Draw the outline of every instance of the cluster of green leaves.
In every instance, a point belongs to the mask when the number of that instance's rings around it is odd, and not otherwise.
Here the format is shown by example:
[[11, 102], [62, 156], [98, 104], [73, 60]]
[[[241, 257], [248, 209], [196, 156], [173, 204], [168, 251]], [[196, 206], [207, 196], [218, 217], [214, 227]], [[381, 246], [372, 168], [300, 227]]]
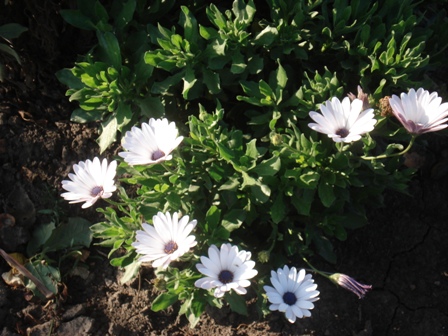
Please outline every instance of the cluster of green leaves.
[[[151, 222], [152, 217], [159, 211], [179, 212], [199, 221], [194, 234], [198, 242], [193, 255], [185, 258], [180, 268], [172, 267], [160, 277], [165, 284], [162, 292], [152, 304], [155, 311], [166, 308], [178, 300], [183, 302], [179, 315], [186, 314], [192, 325], [196, 324], [207, 303], [221, 307], [224, 300], [217, 300], [194, 286], [194, 281], [202, 275], [194, 271], [199, 255], [203, 255], [211, 244], [218, 244], [230, 241], [254, 253], [267, 269], [279, 267], [298, 255], [306, 257], [318, 254], [330, 262], [336, 262], [332, 240], [347, 240], [348, 230], [363, 226], [367, 221], [365, 210], [367, 205], [379, 206], [385, 186], [404, 191], [413, 171], [409, 169], [401, 169], [399, 159], [384, 162], [364, 160], [362, 156], [376, 150], [375, 140], [367, 136], [361, 144], [346, 145], [337, 151], [333, 143], [307, 136], [292, 122], [282, 133], [272, 133], [270, 141], [265, 142], [247, 137], [241, 131], [224, 122], [224, 111], [221, 106], [213, 113], [207, 113], [202, 106], [198, 117], [191, 115], [189, 121], [190, 133], [171, 161], [149, 166], [130, 167], [124, 163], [120, 164], [122, 186], [127, 184], [134, 194], [131, 198], [122, 187], [119, 192], [119, 202], [111, 201], [111, 206], [101, 210], [106, 220], [93, 226], [94, 237], [102, 239], [100, 245], [111, 246], [111, 264], [127, 269], [122, 281], [127, 282], [136, 275], [140, 265], [132, 245], [142, 221]], [[246, 308], [243, 297], [230, 294], [224, 298], [233, 310], [244, 313]], [[113, 253], [122, 248], [126, 253], [115, 257]], [[259, 310], [263, 310], [263, 300], [259, 300]], [[388, 152], [396, 146], [390, 145]]]
[[[317, 1], [267, 0], [262, 3], [241, 0], [233, 1], [231, 8], [200, 1], [184, 6], [173, 1], [122, 0], [103, 5], [98, 1], [78, 0], [78, 9], [60, 11], [65, 20], [76, 27], [94, 32], [98, 42], [72, 69], [62, 69], [57, 77], [70, 88], [67, 92], [71, 100], [79, 101], [80, 107], [73, 112], [71, 119], [78, 122], [101, 121], [100, 147], [102, 152], [117, 139], [117, 132], [123, 132], [145, 118], [166, 115], [172, 119], [186, 121], [186, 115], [195, 113], [192, 107], [200, 103], [212, 109], [216, 108], [216, 99], [220, 100], [229, 116], [244, 114], [254, 123], [265, 123], [273, 113], [286, 113], [290, 111], [302, 116], [326, 99], [360, 83], [375, 101], [399, 88], [417, 87], [423, 84], [422, 74], [431, 66], [430, 54], [442, 52], [446, 45], [432, 43], [433, 50], [427, 50], [426, 41], [431, 40], [435, 30], [443, 32], [443, 10], [435, 14], [435, 21], [428, 21], [420, 4], [414, 0], [369, 2], [358, 0]], [[290, 74], [294, 73], [294, 81], [272, 83], [275, 70], [279, 63]]]
[[80, 107], [72, 112], [71, 120], [82, 123], [96, 121], [101, 121], [101, 128], [98, 143], [102, 152], [116, 140], [117, 132], [123, 132], [139, 121], [142, 116], [149, 117], [157, 117], [164, 114], [164, 107], [159, 98], [151, 95], [149, 91], [152, 67], [144, 62], [143, 53], [150, 49], [145, 26], [138, 23], [134, 16], [143, 11], [144, 5], [134, 0], [113, 2], [108, 11], [99, 1], [79, 0], [77, 9], [71, 10], [62, 10], [61, 14], [67, 22], [78, 28], [94, 32], [98, 42], [73, 68], [60, 70], [57, 74], [58, 79], [69, 87], [67, 93], [72, 101], [78, 101]]
[[[33, 232], [26, 251], [29, 259], [25, 266], [44, 286], [54, 294], [58, 293], [61, 280], [61, 273], [60, 268], [61, 264], [68, 265], [67, 260], [73, 260], [75, 265], [82, 257], [82, 249], [90, 247], [93, 235], [90, 229], [91, 223], [84, 219], [79, 217], [71, 217], [61, 221], [59, 217], [59, 212], [53, 209], [46, 209], [39, 212], [42, 216], [47, 216], [48, 220], [36, 226]], [[26, 281], [26, 287], [32, 291], [35, 296], [43, 297], [34, 283], [28, 279]]]

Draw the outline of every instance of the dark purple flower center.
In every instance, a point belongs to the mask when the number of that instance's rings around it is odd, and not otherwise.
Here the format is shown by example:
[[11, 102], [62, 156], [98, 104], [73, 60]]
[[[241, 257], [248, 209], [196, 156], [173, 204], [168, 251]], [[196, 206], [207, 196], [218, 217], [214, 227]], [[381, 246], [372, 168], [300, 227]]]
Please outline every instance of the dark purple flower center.
[[345, 128], [341, 128], [337, 130], [336, 133], [338, 135], [342, 138], [344, 138], [348, 136], [349, 135], [349, 131]]
[[227, 270], [222, 270], [218, 276], [219, 281], [220, 281], [224, 284], [226, 284], [232, 282], [234, 278], [234, 274], [231, 272]]
[[165, 156], [165, 153], [162, 151], [158, 149], [159, 150], [157, 150], [153, 153], [152, 154], [151, 158], [154, 162], [155, 161]]
[[165, 246], [164, 251], [167, 254], [171, 254], [175, 252], [178, 248], [178, 247], [177, 243], [173, 241], [169, 241]]
[[290, 292], [286, 292], [283, 296], [283, 301], [287, 304], [291, 306], [295, 304], [297, 300], [297, 298], [294, 293]]
[[91, 192], [91, 196], [93, 197], [97, 197], [99, 195], [101, 196], [102, 195], [104, 190], [102, 186], [94, 186], [96, 187], [92, 188]]

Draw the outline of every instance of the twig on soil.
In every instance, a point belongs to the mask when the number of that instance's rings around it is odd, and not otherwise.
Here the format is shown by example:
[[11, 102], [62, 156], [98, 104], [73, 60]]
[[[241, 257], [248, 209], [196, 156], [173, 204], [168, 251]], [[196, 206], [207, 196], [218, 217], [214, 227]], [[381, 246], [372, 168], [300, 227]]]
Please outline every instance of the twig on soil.
[[30, 272], [13, 258], [8, 255], [4, 250], [0, 248], [0, 254], [11, 266], [16, 268], [20, 273], [31, 280], [36, 286], [40, 292], [44, 295], [46, 299], [51, 299], [54, 297], [54, 293], [52, 292], [39, 280]]

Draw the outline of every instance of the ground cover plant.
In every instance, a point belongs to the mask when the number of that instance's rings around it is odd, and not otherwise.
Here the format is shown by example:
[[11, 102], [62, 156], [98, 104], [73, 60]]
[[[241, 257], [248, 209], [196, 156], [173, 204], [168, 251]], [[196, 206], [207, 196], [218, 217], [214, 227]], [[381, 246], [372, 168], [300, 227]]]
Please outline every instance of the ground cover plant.
[[[306, 263], [315, 253], [334, 264], [333, 239], [346, 240], [351, 230], [366, 225], [366, 206], [380, 206], [385, 187], [405, 191], [414, 169], [402, 165], [402, 157], [425, 133], [445, 128], [446, 106], [431, 90], [431, 84], [421, 75], [438, 61], [430, 57], [443, 48], [432, 40], [434, 25], [427, 22], [417, 3], [313, 2], [235, 2], [228, 8], [212, 4], [180, 5], [164, 1], [148, 7], [141, 3], [129, 1], [104, 7], [97, 1], [94, 14], [80, 1], [78, 10], [62, 12], [65, 20], [82, 28], [94, 30], [99, 43], [71, 69], [60, 70], [58, 78], [70, 86], [68, 96], [81, 104], [71, 117], [77, 121], [102, 120], [99, 144], [103, 151], [116, 140], [121, 140], [123, 151], [114, 159], [83, 158], [63, 185], [65, 199], [96, 207], [99, 197], [109, 204], [98, 209], [106, 219], [92, 226], [93, 233], [103, 246], [110, 246], [111, 264], [125, 269], [124, 283], [137, 275], [142, 262], [153, 261], [161, 292], [153, 303], [152, 310], [166, 309], [179, 299], [182, 303], [179, 313], [187, 316], [193, 327], [208, 304], [220, 307], [225, 303], [239, 313], [246, 313], [245, 292], [250, 285], [257, 295], [260, 315], [266, 314], [268, 309], [284, 311], [289, 322], [309, 314], [319, 294], [310, 275], [296, 268], [312, 268], [313, 272], [325, 274]], [[335, 274], [330, 278], [362, 297], [369, 288], [344, 275]], [[222, 268], [213, 268], [220, 255], [222, 260], [236, 261], [236, 265], [221, 263]], [[304, 261], [290, 267], [291, 259]], [[379, 99], [397, 93], [390, 100]]]

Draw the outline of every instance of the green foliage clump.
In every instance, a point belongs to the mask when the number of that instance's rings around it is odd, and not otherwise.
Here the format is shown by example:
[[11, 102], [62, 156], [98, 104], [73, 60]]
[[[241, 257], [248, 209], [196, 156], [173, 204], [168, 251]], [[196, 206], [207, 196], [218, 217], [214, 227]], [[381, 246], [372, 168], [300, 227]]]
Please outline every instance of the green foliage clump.
[[[145, 118], [165, 116], [175, 120], [186, 121], [188, 115], [198, 113], [198, 103], [213, 111], [219, 99], [226, 112], [226, 119], [239, 115], [234, 124], [267, 124], [274, 112], [302, 117], [330, 96], [340, 96], [360, 84], [366, 92], [371, 92], [374, 101], [401, 88], [420, 86], [424, 83], [423, 74], [432, 64], [429, 56], [443, 50], [447, 46], [431, 44], [436, 50], [426, 50], [427, 41], [433, 41], [435, 28], [442, 33], [446, 23], [436, 25], [428, 21], [422, 8], [414, 1], [308, 1], [267, 0], [256, 5], [253, 1], [234, 1], [230, 9], [202, 1], [186, 6], [170, 1], [115, 1], [111, 4], [78, 0], [78, 9], [61, 11], [65, 20], [76, 27], [94, 32], [98, 42], [72, 69], [61, 70], [57, 77], [71, 88], [67, 92], [71, 100], [79, 101], [81, 107], [73, 112], [71, 119], [78, 122], [101, 121], [100, 147], [103, 152], [116, 138], [117, 132], [123, 132]], [[280, 63], [289, 79], [283, 88], [281, 82], [271, 83]], [[434, 14], [440, 22], [442, 12]], [[257, 131], [251, 128], [243, 131], [252, 133]]]
[[[353, 144], [334, 144], [332, 140], [313, 131], [308, 127], [310, 111], [316, 111], [323, 102], [333, 97], [341, 98], [359, 85], [369, 94], [370, 104], [375, 107], [383, 96], [423, 86], [432, 88], [424, 73], [436, 65], [440, 58], [431, 59], [447, 47], [435, 42], [434, 34], [448, 25], [442, 9], [430, 22], [420, 2], [413, 1], [281, 0], [252, 1], [234, 0], [231, 6], [198, 1], [186, 5], [172, 1], [114, 1], [111, 5], [79, 0], [78, 9], [62, 11], [64, 19], [75, 26], [95, 33], [99, 42], [70, 69], [61, 70], [57, 77], [70, 87], [66, 94], [79, 103], [79, 108], [72, 113], [72, 120], [80, 122], [101, 121], [100, 150], [104, 151], [122, 133], [150, 117], [166, 117], [175, 122], [186, 137], [170, 161], [149, 166], [118, 166], [122, 177], [117, 200], [101, 211], [106, 220], [91, 226], [94, 236], [111, 249], [110, 256], [112, 265], [126, 268], [124, 282], [135, 276], [140, 266], [133, 244], [136, 231], [159, 211], [180, 212], [198, 220], [195, 254], [185, 257], [183, 269], [174, 267], [157, 273], [164, 290], [153, 304], [153, 310], [164, 309], [178, 300], [183, 302], [180, 310], [194, 326], [208, 303], [219, 307], [224, 303], [192, 285], [198, 277], [194, 267], [199, 255], [211, 245], [230, 241], [258, 255], [261, 276], [298, 256], [305, 258], [318, 254], [329, 262], [336, 263], [333, 240], [345, 241], [350, 230], [366, 225], [366, 206], [380, 206], [385, 187], [404, 192], [414, 170], [403, 166], [398, 153], [404, 153], [402, 143], [415, 140], [399, 127], [396, 121], [377, 112], [375, 130]], [[223, 297], [233, 310], [244, 313], [246, 308], [240, 296], [230, 294]], [[261, 280], [257, 291], [262, 312]]]

